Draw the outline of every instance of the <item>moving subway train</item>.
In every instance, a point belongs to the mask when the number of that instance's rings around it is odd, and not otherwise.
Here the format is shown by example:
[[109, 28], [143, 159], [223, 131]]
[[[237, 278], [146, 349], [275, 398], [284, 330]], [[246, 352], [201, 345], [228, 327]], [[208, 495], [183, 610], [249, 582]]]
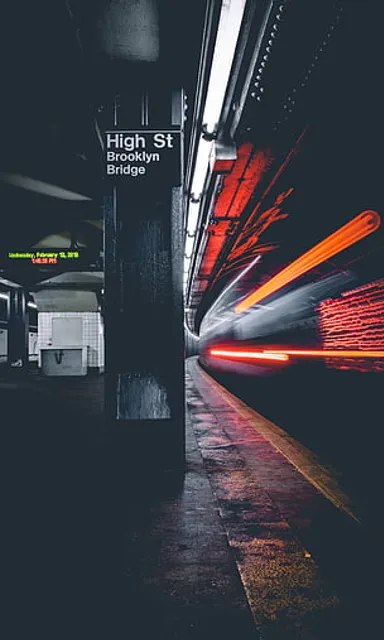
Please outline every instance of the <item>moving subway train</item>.
[[[371, 372], [384, 370], [384, 279], [380, 277], [379, 246], [369, 245], [371, 256], [358, 256], [358, 244], [369, 236], [378, 232], [381, 226], [381, 217], [376, 211], [367, 210], [281, 269], [258, 286], [254, 286], [261, 255], [256, 256], [223, 290], [202, 321], [200, 332], [201, 359], [204, 364], [215, 369], [253, 375], [272, 373], [308, 358], [324, 361], [329, 368]], [[319, 275], [312, 270], [347, 249], [351, 251], [348, 264], [339, 269], [329, 268]], [[372, 278], [372, 272], [376, 270], [376, 277]]]

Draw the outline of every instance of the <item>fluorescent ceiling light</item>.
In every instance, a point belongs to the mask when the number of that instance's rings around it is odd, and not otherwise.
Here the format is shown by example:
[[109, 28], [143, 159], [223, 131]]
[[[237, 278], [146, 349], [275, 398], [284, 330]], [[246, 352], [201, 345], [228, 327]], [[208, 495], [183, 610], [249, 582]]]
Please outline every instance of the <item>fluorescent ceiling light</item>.
[[200, 204], [201, 203], [191, 203], [189, 206], [189, 210], [187, 230], [188, 234], [192, 236], [196, 233], [196, 230], [199, 216]]
[[[223, 0], [213, 55], [203, 116], [203, 125], [209, 133], [213, 133], [217, 128], [221, 113], [242, 22], [246, 0]], [[206, 140], [201, 136], [198, 145], [191, 187], [192, 196], [200, 199], [202, 194], [207, 174], [213, 142]], [[189, 203], [187, 214], [187, 231], [190, 236], [195, 236], [199, 217], [200, 203], [193, 203]]]
[[209, 164], [209, 161], [213, 143], [202, 138], [200, 138], [196, 159], [191, 189], [191, 193], [196, 197], [200, 197], [203, 190]]
[[194, 237], [188, 236], [188, 234], [186, 238], [185, 249], [185, 253], [186, 257], [190, 257], [192, 254], [193, 247], [194, 243]]
[[184, 260], [184, 271], [187, 276], [188, 273], [189, 267], [191, 259], [190, 257], [185, 257]]
[[213, 132], [218, 124], [226, 91], [233, 60], [245, 7], [246, 0], [223, 0], [211, 69], [207, 95], [203, 117], [203, 124], [206, 125], [209, 132]]
[[17, 187], [23, 188], [27, 190], [46, 195], [60, 199], [74, 201], [92, 201], [90, 197], [70, 191], [61, 187], [54, 185], [22, 175], [9, 173], [0, 172], [0, 178], [2, 181]]
[[[213, 133], [216, 129], [218, 124], [228, 83], [245, 7], [246, 0], [224, 0], [222, 6], [209, 80], [207, 93], [203, 116], [203, 123], [209, 132]], [[191, 190], [192, 194], [198, 196], [202, 193], [208, 167], [210, 154], [212, 150], [212, 142], [201, 138], [199, 142]]]

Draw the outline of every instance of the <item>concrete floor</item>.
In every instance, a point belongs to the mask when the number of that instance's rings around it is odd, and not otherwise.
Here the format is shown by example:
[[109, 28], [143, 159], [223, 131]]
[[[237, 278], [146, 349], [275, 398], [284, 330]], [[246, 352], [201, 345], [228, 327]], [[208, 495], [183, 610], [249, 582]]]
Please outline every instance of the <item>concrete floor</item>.
[[[192, 428], [187, 431], [188, 462], [185, 476], [154, 477], [146, 466], [145, 457], [133, 467], [123, 461], [132, 459], [132, 451], [117, 451], [103, 439], [102, 408], [103, 378], [71, 379], [43, 379], [33, 374], [24, 382], [4, 380], [0, 383], [0, 398], [2, 409], [1, 450], [4, 456], [6, 499], [5, 583], [7, 622], [4, 638], [112, 638], [208, 639], [213, 637], [230, 638], [237, 634], [245, 640], [258, 638], [239, 574], [232, 556]], [[133, 451], [136, 461], [141, 452]]]
[[[238, 406], [229, 406], [219, 387], [202, 374], [194, 358], [187, 361], [187, 464], [185, 474], [159, 474], [149, 468], [146, 452], [129, 442], [118, 448], [105, 437], [103, 423], [103, 377], [59, 380], [30, 375], [24, 382], [0, 378], [2, 468], [4, 472], [5, 504], [2, 512], [5, 595], [4, 638], [69, 638], [210, 640], [214, 638], [283, 640], [369, 637], [372, 584], [361, 569], [366, 540], [358, 528], [293, 467], [241, 414]], [[347, 567], [347, 580], [338, 579]]]

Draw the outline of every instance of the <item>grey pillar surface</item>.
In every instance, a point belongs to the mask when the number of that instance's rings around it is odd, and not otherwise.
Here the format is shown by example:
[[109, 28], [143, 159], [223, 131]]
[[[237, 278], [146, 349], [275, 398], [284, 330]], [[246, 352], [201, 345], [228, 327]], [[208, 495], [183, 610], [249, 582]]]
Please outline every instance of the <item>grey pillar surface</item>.
[[13, 370], [21, 372], [28, 370], [29, 346], [29, 322], [27, 302], [25, 293], [22, 288], [9, 289], [9, 295], [7, 313], [8, 327], [7, 362], [9, 367]]
[[[110, 136], [114, 146], [116, 132], [138, 142], [138, 149], [127, 151], [114, 166], [131, 166], [130, 175], [106, 176], [107, 194], [104, 201], [105, 311], [105, 402], [107, 423], [112, 432], [126, 435], [130, 451], [137, 449], [138, 460], [143, 455], [148, 463], [162, 469], [180, 469], [184, 462], [184, 364], [182, 286], [183, 261], [182, 176], [182, 92], [170, 92], [156, 97], [151, 104], [146, 94], [131, 100], [127, 111], [115, 104]], [[145, 162], [142, 149], [153, 151], [151, 143], [157, 133], [161, 133], [159, 147], [153, 161]], [[132, 167], [145, 166], [145, 175], [132, 176]], [[168, 139], [171, 143], [169, 148], [162, 146]]]

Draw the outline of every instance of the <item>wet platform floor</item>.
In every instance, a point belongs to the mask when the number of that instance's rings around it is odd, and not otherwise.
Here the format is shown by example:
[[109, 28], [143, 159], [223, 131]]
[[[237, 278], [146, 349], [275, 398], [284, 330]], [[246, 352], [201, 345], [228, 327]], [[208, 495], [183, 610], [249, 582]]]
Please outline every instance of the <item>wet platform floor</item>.
[[322, 639], [367, 636], [374, 618], [375, 585], [369, 570], [376, 547], [372, 535], [336, 505], [269, 441], [265, 423], [255, 414], [249, 414], [204, 373], [193, 358], [187, 361], [187, 458], [185, 474], [153, 474], [147, 465], [145, 450], [113, 448], [104, 436], [102, 413], [103, 377], [61, 381], [32, 376], [24, 382], [0, 380], [2, 465], [5, 502], [2, 515], [4, 544], [4, 638], [118, 638], [203, 639], [213, 638]]

